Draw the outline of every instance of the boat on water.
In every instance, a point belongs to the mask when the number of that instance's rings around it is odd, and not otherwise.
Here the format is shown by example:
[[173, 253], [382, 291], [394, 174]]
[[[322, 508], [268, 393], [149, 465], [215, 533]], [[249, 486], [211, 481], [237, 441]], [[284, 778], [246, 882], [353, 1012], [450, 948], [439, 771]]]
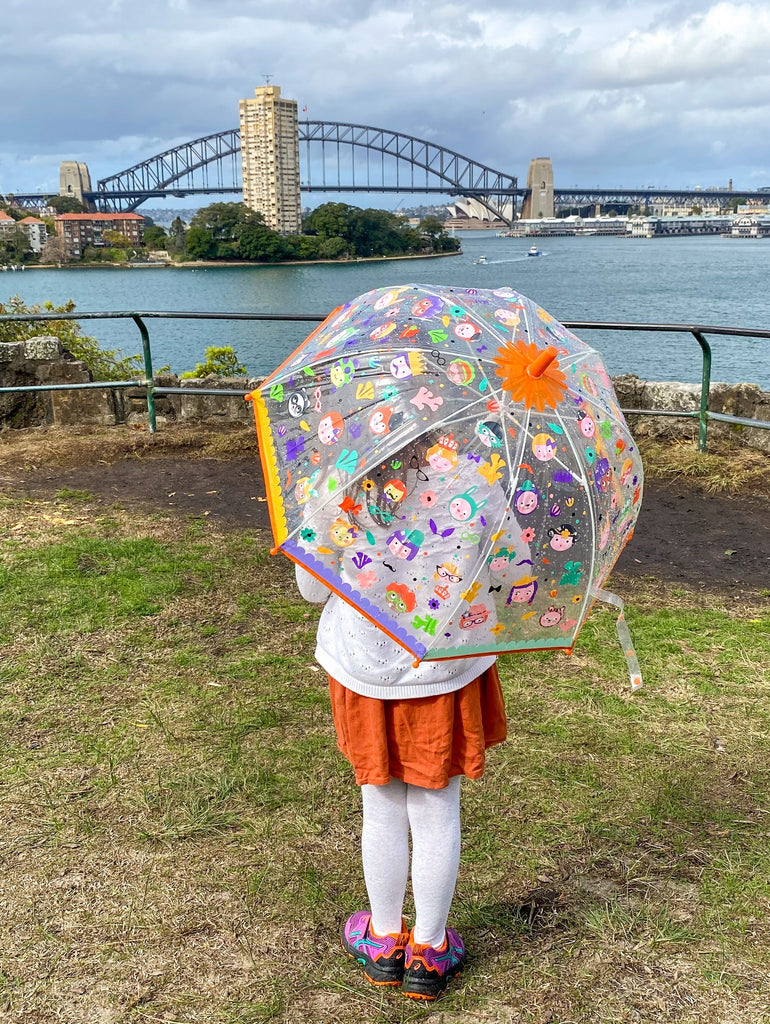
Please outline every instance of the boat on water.
[[486, 264], [487, 260], [486, 256], [482, 255], [474, 262], [477, 264]]
[[533, 244], [528, 251], [527, 256], [533, 257], [542, 255], [541, 251], [538, 249], [537, 245]]

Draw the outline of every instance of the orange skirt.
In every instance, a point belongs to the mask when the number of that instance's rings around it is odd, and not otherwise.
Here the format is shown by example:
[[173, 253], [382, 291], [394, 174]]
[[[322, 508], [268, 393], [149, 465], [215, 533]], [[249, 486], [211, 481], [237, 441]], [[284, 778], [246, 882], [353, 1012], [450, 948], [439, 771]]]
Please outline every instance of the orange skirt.
[[505, 707], [497, 669], [494, 665], [458, 691], [421, 698], [381, 699], [361, 696], [329, 677], [332, 709], [339, 749], [354, 768], [357, 784], [385, 785], [393, 778], [425, 788], [438, 789], [446, 787], [450, 778], [459, 774], [478, 779], [484, 772], [486, 749], [506, 739], [507, 729]]

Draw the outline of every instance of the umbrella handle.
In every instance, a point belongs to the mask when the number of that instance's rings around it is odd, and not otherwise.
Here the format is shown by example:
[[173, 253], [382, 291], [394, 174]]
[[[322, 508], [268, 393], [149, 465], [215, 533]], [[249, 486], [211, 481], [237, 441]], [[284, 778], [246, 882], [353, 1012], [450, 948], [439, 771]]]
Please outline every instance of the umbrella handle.
[[598, 588], [592, 588], [591, 593], [597, 599], [618, 609], [618, 616], [616, 622], [616, 631], [627, 662], [632, 692], [639, 689], [643, 686], [641, 671], [630, 631], [624, 615], [624, 604], [621, 598], [611, 592]]

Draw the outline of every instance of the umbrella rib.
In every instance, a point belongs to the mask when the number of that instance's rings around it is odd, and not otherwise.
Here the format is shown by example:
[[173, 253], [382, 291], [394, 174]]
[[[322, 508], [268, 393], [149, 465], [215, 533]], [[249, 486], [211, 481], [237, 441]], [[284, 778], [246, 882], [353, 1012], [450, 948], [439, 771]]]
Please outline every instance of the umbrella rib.
[[[593, 512], [589, 517], [592, 541], [590, 547], [590, 567], [587, 579], [590, 581], [594, 579], [594, 569], [596, 561], [596, 521]], [[565, 437], [572, 451], [575, 465], [581, 466], [580, 459], [572, 437], [569, 433], [565, 431]], [[582, 601], [576, 630], [580, 629], [587, 616], [589, 602]], [[590, 481], [581, 473], [580, 481], [584, 488], [586, 493], [587, 506], [590, 511], [593, 507], [589, 499], [590, 489]], [[566, 421], [557, 413], [560, 425], [564, 426]]]

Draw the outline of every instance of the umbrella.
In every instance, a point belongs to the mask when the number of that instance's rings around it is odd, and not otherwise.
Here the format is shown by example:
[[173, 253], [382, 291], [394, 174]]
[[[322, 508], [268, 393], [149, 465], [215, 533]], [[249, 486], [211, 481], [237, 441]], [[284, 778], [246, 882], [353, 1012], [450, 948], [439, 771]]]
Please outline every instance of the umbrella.
[[643, 476], [640, 455], [626, 425], [601, 356], [531, 300], [509, 288], [494, 289], [407, 285], [373, 290], [336, 309], [252, 395], [275, 548], [303, 566], [421, 660], [550, 649], [571, 649], [595, 599], [608, 600], [620, 609], [619, 629], [634, 687], [642, 683], [619, 599], [601, 588], [633, 530], [641, 503]]

